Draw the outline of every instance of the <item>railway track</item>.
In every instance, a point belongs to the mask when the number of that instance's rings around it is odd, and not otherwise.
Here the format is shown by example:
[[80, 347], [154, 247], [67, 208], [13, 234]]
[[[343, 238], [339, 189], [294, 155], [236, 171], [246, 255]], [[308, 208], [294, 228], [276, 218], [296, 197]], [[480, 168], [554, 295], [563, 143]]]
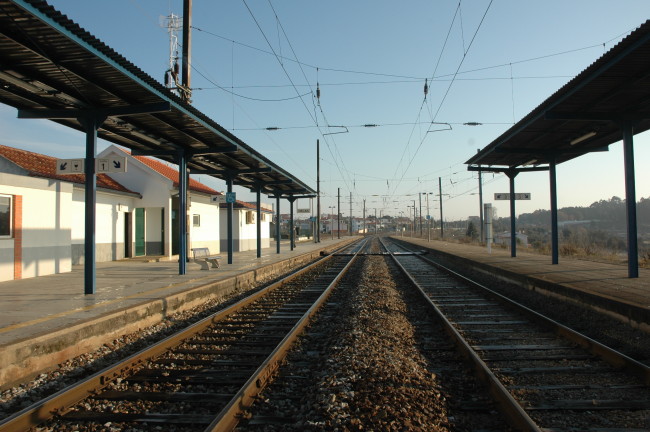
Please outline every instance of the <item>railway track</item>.
[[215, 431], [230, 430], [238, 423], [238, 414], [253, 402], [257, 395], [273, 377], [288, 349], [311, 318], [325, 302], [332, 288], [345, 273], [365, 245], [365, 241], [361, 241], [302, 269], [174, 335], [102, 371], [27, 408], [0, 422], [0, 432], [25, 430], [42, 424], [46, 430], [66, 431], [100, 430], [107, 425], [120, 430], [136, 426], [138, 430], [188, 431], [193, 430]]
[[419, 289], [445, 324], [448, 332], [474, 364], [478, 374], [489, 387], [501, 410], [517, 430], [553, 432], [567, 431], [637, 432], [650, 430], [650, 368], [459, 275], [422, 256], [402, 253], [405, 249], [394, 243], [386, 245], [397, 264]]

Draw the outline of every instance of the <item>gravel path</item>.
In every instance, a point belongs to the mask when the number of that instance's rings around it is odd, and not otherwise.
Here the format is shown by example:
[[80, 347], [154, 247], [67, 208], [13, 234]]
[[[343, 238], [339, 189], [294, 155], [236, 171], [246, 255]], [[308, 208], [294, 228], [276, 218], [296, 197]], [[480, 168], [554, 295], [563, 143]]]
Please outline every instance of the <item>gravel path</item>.
[[490, 404], [481, 387], [464, 368], [439, 327], [431, 322], [419, 299], [401, 278], [394, 279], [395, 270], [389, 268], [384, 257], [368, 256], [364, 260], [363, 268], [348, 277], [333, 295], [332, 300], [335, 304], [328, 306], [291, 355], [278, 380], [265, 391], [260, 402], [251, 410], [249, 422], [240, 425], [239, 430], [289, 431], [306, 430], [458, 431], [471, 430], [508, 430]]

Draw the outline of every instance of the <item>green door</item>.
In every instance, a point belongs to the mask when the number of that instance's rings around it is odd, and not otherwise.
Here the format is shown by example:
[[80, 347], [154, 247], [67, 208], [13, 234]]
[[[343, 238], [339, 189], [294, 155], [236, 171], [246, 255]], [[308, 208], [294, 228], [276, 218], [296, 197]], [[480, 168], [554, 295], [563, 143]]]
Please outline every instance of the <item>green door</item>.
[[135, 256], [145, 256], [145, 227], [144, 208], [136, 208], [135, 211]]

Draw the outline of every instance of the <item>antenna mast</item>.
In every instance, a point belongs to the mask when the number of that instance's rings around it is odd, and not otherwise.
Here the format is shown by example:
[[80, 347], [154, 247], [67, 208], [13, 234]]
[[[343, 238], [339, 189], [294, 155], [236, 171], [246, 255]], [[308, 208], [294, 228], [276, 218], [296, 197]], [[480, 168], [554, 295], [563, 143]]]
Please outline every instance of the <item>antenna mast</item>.
[[178, 33], [182, 28], [183, 18], [172, 13], [168, 16], [160, 18], [161, 27], [166, 28], [169, 34], [169, 68], [165, 71], [164, 82], [165, 86], [170, 89], [181, 98], [188, 102], [191, 94], [189, 87], [181, 83], [181, 78], [179, 60], [179, 52]]

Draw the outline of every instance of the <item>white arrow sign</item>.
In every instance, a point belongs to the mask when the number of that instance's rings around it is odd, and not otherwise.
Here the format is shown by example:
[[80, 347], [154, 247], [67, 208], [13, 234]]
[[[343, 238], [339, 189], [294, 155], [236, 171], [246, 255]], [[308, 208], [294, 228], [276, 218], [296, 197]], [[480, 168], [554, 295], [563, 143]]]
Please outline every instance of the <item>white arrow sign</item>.
[[73, 174], [84, 174], [84, 159], [57, 159], [56, 166], [56, 173], [60, 175]]
[[107, 173], [126, 172], [126, 157], [113, 156], [111, 157], [103, 158], [99, 158], [95, 160], [96, 166], [96, 174]]

